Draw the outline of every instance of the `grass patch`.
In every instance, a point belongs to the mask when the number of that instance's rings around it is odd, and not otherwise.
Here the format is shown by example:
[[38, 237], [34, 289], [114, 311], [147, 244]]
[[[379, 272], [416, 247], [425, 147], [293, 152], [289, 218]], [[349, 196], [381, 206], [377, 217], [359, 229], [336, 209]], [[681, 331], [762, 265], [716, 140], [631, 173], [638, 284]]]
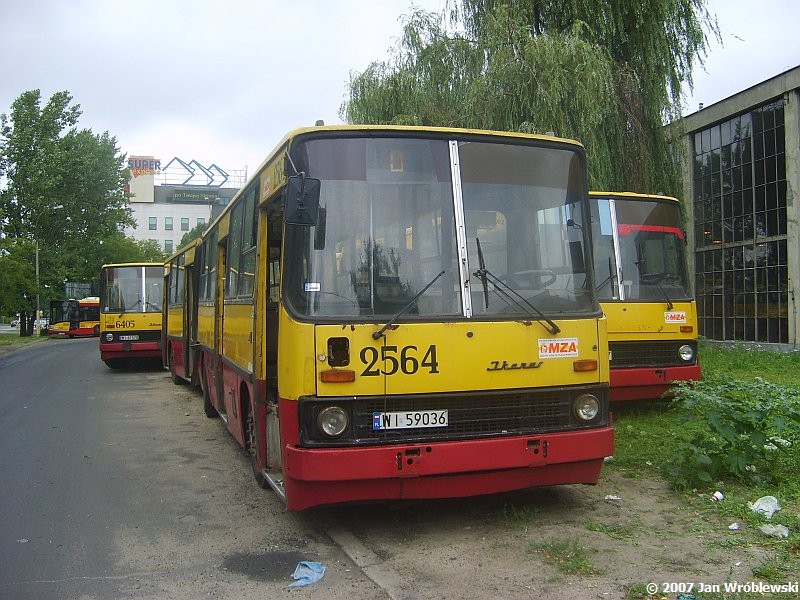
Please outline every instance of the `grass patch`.
[[[763, 564], [753, 570], [753, 577], [772, 582], [798, 577], [800, 570], [800, 499], [800, 478], [797, 467], [800, 460], [800, 352], [778, 352], [743, 346], [721, 347], [701, 343], [700, 354], [704, 381], [674, 401], [620, 403], [613, 405], [615, 434], [615, 456], [604, 468], [626, 477], [659, 477], [669, 482], [710, 529], [716, 531], [736, 521], [747, 530], [727, 543], [729, 549], [754, 543], [767, 550], [770, 556]], [[747, 504], [767, 495], [777, 496], [782, 509], [770, 520], [751, 511]], [[785, 525], [791, 532], [789, 539], [768, 538], [757, 529], [765, 523]], [[718, 490], [726, 496], [722, 502], [711, 503], [710, 494]], [[629, 590], [629, 597], [638, 597], [641, 591], [635, 586]]]
[[43, 340], [48, 339], [47, 336], [32, 336], [20, 337], [18, 331], [14, 333], [6, 333], [0, 334], [0, 348], [7, 348], [20, 347]]
[[503, 516], [514, 529], [526, 530], [533, 525], [540, 512], [540, 508], [536, 506], [522, 505], [524, 506], [516, 506], [512, 504], [506, 504], [503, 508]]
[[631, 526], [620, 524], [606, 524], [597, 522], [590, 519], [584, 522], [584, 526], [591, 531], [600, 532], [604, 533], [610, 537], [619, 540], [632, 538], [635, 530]]
[[530, 543], [528, 547], [529, 551], [541, 555], [545, 562], [557, 568], [561, 573], [571, 575], [590, 576], [602, 574], [602, 571], [594, 567], [588, 559], [588, 550], [579, 544], [577, 539], [569, 540], [556, 540], [540, 543]]

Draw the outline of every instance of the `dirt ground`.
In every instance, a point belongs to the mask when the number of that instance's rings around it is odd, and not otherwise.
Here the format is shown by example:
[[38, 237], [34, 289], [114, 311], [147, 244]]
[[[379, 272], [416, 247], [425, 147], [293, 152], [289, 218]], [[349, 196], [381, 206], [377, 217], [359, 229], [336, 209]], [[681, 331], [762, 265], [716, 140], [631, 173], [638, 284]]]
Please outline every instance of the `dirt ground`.
[[[597, 486], [561, 486], [481, 498], [317, 511], [315, 517], [337, 543], [394, 599], [572, 598], [577, 599], [648, 597], [646, 584], [656, 584], [654, 598], [677, 598], [680, 591], [697, 593], [735, 580], [741, 583], [758, 581], [751, 571], [768, 556], [762, 547], [744, 542], [754, 532], [728, 530], [729, 521], [713, 509], [706, 511], [703, 497], [694, 509], [678, 498], [661, 482], [645, 479], [628, 479], [607, 468]], [[547, 544], [560, 544], [581, 549], [586, 562], [576, 575], [563, 572], [575, 560], [575, 553], [560, 555]]]

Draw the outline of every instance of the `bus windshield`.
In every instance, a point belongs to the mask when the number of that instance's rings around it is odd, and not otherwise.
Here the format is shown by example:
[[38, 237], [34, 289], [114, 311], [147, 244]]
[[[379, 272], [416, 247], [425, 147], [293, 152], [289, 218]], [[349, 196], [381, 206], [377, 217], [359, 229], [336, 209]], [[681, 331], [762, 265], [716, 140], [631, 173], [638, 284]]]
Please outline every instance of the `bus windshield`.
[[598, 277], [598, 294], [601, 300], [615, 298], [620, 286], [614, 277], [615, 269], [611, 266], [614, 249], [613, 229], [616, 225], [618, 249], [618, 268], [621, 273], [621, 287], [624, 300], [684, 300], [690, 297], [689, 282], [685, 253], [685, 243], [679, 205], [674, 202], [641, 199], [631, 200], [615, 198], [612, 204], [608, 199], [598, 199], [600, 230], [594, 232], [598, 250], [595, 254]]
[[566, 227], [567, 220], [584, 222], [582, 160], [574, 150], [507, 142], [381, 137], [375, 138], [311, 139], [292, 149], [293, 164], [308, 175], [321, 180], [319, 219], [314, 227], [286, 225], [286, 280], [284, 290], [288, 306], [299, 316], [324, 319], [375, 317], [379, 321], [401, 314], [403, 319], [440, 317], [505, 318], [530, 318], [534, 312], [563, 316], [596, 310], [584, 258], [586, 244], [581, 227]]
[[160, 313], [162, 309], [162, 303], [163, 267], [136, 265], [104, 268], [101, 286], [103, 312], [110, 313], [117, 312], [121, 314], [128, 312], [143, 313]]

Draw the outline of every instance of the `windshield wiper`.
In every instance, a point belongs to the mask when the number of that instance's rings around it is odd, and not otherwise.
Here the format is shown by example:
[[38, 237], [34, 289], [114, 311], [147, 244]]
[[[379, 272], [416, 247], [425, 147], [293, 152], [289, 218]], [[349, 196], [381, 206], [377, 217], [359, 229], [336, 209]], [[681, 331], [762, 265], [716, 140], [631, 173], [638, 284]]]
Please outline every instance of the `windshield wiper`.
[[425, 292], [446, 272], [442, 270], [423, 288], [399, 311], [379, 330], [373, 333], [372, 337], [376, 340], [383, 336], [386, 330], [393, 325], [395, 321], [408, 311]]
[[667, 310], [672, 310], [673, 308], [673, 304], [665, 290], [662, 286], [659, 279], [655, 283], [657, 287], [662, 294], [666, 300], [667, 304]]
[[538, 322], [543, 325], [548, 332], [553, 335], [560, 333], [561, 329], [555, 322], [550, 319], [540, 310], [511, 287], [489, 271], [484, 265], [480, 248], [480, 242], [476, 239], [478, 243], [480, 268], [473, 274], [483, 282], [487, 309], [488, 307], [488, 280], [493, 284], [493, 291], [510, 306], [515, 305]]
[[485, 304], [485, 309], [488, 309], [489, 299], [487, 277], [488, 272], [486, 268], [480, 241], [476, 236], [476, 241], [479, 264], [479, 270], [474, 274], [481, 279], [483, 288]]
[[125, 307], [123, 304], [122, 311], [119, 315], [119, 317], [122, 317], [126, 312], [130, 312], [136, 306], [141, 304], [141, 298], [140, 298], [129, 307]]

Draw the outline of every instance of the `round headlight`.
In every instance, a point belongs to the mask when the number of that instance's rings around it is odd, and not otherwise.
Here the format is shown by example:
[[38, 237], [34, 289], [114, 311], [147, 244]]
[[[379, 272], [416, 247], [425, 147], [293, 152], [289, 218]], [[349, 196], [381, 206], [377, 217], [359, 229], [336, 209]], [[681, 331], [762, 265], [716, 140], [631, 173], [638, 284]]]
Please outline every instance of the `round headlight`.
[[330, 406], [321, 410], [317, 417], [317, 425], [319, 429], [325, 436], [332, 437], [338, 437], [346, 430], [349, 421], [347, 413], [343, 408], [336, 406]]
[[597, 416], [600, 406], [599, 400], [593, 394], [583, 394], [574, 400], [574, 414], [580, 419], [584, 421], [591, 421]]
[[691, 361], [694, 357], [694, 352], [693, 348], [689, 345], [682, 345], [678, 350], [679, 357], [685, 362]]
[[114, 338], [112, 333], [107, 333], [105, 336], [106, 341], [108, 342], [112, 342]]

